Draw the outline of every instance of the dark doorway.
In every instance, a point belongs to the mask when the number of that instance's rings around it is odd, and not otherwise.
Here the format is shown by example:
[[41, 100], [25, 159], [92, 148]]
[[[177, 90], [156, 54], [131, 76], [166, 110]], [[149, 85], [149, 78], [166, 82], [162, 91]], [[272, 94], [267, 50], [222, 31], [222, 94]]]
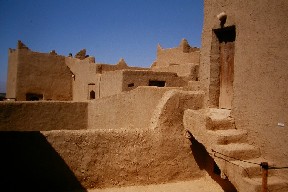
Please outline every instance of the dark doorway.
[[228, 27], [214, 30], [219, 42], [219, 57], [220, 77], [219, 75], [220, 83], [219, 104], [219, 108], [222, 108], [231, 109], [232, 105], [233, 93], [234, 69], [234, 61], [235, 47], [236, 31], [235, 26], [230, 26], [232, 27]]
[[43, 100], [43, 94], [28, 93], [26, 95], [26, 101], [36, 101]]
[[90, 91], [90, 99], [95, 99], [95, 91], [91, 90], [93, 91]]
[[89, 83], [88, 86], [88, 94], [87, 99], [89, 100], [90, 99], [91, 100], [96, 99], [96, 94], [94, 90], [96, 90], [96, 87], [94, 83]]
[[166, 82], [165, 81], [161, 81], [149, 80], [149, 86], [165, 87]]

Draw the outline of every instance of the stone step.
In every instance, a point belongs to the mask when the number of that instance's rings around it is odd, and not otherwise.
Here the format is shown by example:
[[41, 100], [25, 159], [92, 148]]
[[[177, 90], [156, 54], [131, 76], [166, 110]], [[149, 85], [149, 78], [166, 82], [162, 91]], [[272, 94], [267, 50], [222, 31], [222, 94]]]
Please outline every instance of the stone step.
[[231, 110], [223, 109], [210, 109], [209, 112], [208, 116], [206, 119], [206, 128], [209, 130], [220, 130], [235, 129], [235, 123], [234, 119], [230, 116]]
[[215, 139], [215, 143], [218, 144], [222, 144], [222, 145], [226, 144], [235, 143], [243, 143], [247, 141], [247, 131], [242, 129], [229, 129], [227, 130], [218, 130], [214, 131], [208, 130], [207, 132], [209, 135]]
[[[255, 147], [251, 145], [244, 143], [230, 143], [232, 144], [224, 145], [214, 145], [216, 146], [212, 147], [212, 151], [214, 149], [218, 154], [216, 153], [217, 156], [222, 157], [228, 160], [233, 160], [237, 159], [244, 160], [256, 158], [260, 157], [260, 150]], [[227, 155], [226, 156], [222, 156], [221, 154]], [[229, 158], [230, 157], [232, 158]]]
[[[231, 162], [233, 165], [233, 167], [238, 166], [239, 172], [243, 177], [254, 177], [258, 176], [261, 177], [262, 173], [262, 169], [260, 165], [258, 165], [262, 162], [265, 162], [266, 160], [260, 157], [261, 158], [249, 159], [246, 161], [238, 161], [240, 160], [231, 161]], [[269, 175], [272, 175], [272, 171], [269, 170]]]
[[[288, 190], [288, 184], [286, 180], [279, 178], [281, 177], [273, 176], [268, 177], [268, 191], [271, 192], [287, 192]], [[252, 178], [245, 177], [244, 180], [245, 183], [253, 187], [254, 188], [250, 191], [261, 192], [262, 190], [262, 177], [250, 177]]]

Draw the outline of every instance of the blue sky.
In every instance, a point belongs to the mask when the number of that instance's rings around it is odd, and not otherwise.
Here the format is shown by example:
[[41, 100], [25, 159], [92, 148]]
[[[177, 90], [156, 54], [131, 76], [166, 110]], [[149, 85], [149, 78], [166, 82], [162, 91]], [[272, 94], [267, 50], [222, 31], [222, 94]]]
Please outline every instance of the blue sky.
[[43, 52], [48, 52], [55, 49], [58, 54], [67, 55], [71, 52], [74, 56], [81, 49], [86, 48], [88, 55], [96, 57], [96, 62], [116, 64], [120, 58], [124, 58], [129, 66], [136, 66], [149, 67], [156, 58], [156, 49], [158, 42], [165, 48], [170, 48], [178, 46], [182, 38], [186, 38], [190, 45], [200, 47], [201, 43], [201, 35], [203, 19], [203, 0], [80, 0], [0, 0], [0, 92], [5, 91], [4, 87], [7, 77], [8, 48], [16, 48], [17, 40], [22, 40], [32, 51]]

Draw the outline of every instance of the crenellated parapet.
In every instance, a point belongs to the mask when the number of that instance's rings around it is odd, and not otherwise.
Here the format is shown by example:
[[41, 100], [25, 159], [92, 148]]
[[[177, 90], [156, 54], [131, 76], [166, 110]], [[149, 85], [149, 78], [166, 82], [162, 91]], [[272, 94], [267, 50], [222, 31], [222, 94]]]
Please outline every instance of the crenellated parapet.
[[83, 49], [79, 51], [75, 56], [75, 58], [77, 58], [81, 60], [85, 59], [86, 57], [86, 49]]
[[18, 40], [17, 47], [17, 49], [21, 49], [30, 50], [21, 40]]

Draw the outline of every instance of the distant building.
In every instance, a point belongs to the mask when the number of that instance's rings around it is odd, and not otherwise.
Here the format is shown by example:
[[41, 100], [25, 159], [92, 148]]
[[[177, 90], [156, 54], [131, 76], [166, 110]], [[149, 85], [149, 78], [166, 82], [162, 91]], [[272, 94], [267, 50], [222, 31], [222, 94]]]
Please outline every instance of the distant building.
[[183, 40], [178, 48], [167, 50], [158, 49], [156, 62], [151, 69], [135, 67], [129, 67], [122, 58], [116, 65], [95, 63], [95, 58], [86, 55], [85, 48], [75, 55], [75, 58], [58, 55], [55, 50], [48, 53], [40, 53], [32, 51], [19, 40], [17, 49], [10, 49], [9, 54], [7, 89], [7, 98], [12, 98], [18, 101], [42, 100], [75, 101], [82, 101], [104, 97], [117, 94], [123, 91], [128, 91], [140, 86], [178, 87], [182, 87], [187, 85], [188, 81], [197, 79], [197, 72], [199, 61], [199, 49], [190, 47], [187, 41]]
[[[204, 20], [201, 49], [191, 47], [184, 38], [177, 48], [164, 49], [158, 44], [157, 57], [151, 68], [129, 67], [122, 58], [116, 65], [96, 63], [93, 57], [87, 56], [85, 48], [76, 54], [74, 58], [57, 55], [55, 49], [49, 53], [33, 52], [19, 40], [17, 49], [10, 49], [8, 66], [7, 97], [11, 102], [0, 102], [0, 121], [1, 173], [0, 177], [1, 189], [8, 191], [37, 191], [48, 187], [50, 191], [85, 191], [92, 188], [110, 188], [126, 186], [155, 184], [204, 178], [214, 180], [223, 191], [256, 192], [260, 191], [281, 192], [288, 192], [288, 128], [288, 51], [288, 0], [267, 1], [259, 0], [250, 1], [228, 0], [204, 0]], [[42, 100], [38, 102], [28, 102], [32, 100]]]

